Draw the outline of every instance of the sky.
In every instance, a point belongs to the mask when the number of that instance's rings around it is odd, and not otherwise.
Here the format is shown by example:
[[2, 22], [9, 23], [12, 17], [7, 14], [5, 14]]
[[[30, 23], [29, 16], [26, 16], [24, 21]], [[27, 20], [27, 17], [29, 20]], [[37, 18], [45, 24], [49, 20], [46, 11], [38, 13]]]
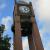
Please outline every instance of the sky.
[[[41, 38], [44, 48], [44, 50], [50, 50], [50, 0], [32, 0], [33, 9], [35, 14], [35, 18], [37, 23], [40, 34]], [[4, 35], [3, 36], [7, 34], [9, 35], [9, 38], [10, 36], [13, 40], [13, 32], [11, 31], [11, 27], [13, 23], [13, 14], [14, 4], [14, 0], [0, 0], [0, 25], [3, 24], [7, 27], [5, 27]], [[28, 44], [27, 37], [25, 38], [23, 38], [23, 43], [24, 41], [23, 45], [24, 49], [22, 50], [28, 50]], [[13, 42], [12, 39], [10, 42], [12, 42], [11, 45], [11, 50], [13, 50], [13, 44], [12, 46]], [[26, 43], [26, 41], [27, 41], [27, 42]], [[24, 43], [25, 43], [25, 44], [24, 45]]]

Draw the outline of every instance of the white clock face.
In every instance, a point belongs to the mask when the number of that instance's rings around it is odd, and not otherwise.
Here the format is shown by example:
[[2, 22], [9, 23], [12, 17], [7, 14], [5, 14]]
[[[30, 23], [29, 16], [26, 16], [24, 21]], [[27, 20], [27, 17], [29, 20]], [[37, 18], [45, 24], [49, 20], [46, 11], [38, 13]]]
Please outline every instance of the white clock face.
[[29, 7], [25, 6], [20, 6], [19, 9], [20, 12], [23, 13], [29, 13], [30, 9]]

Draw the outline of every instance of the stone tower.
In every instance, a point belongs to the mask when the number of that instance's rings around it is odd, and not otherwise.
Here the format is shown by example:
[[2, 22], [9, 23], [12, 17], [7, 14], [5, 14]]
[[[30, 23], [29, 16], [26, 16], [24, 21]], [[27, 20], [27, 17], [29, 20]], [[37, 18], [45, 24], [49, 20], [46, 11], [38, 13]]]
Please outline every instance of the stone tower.
[[38, 29], [37, 24], [35, 19], [35, 15], [32, 7], [32, 3], [28, 0], [28, 3], [27, 0], [15, 0], [14, 10], [13, 14], [14, 16], [13, 20], [14, 18], [14, 25], [12, 30], [14, 33], [14, 50], [23, 50], [22, 47], [22, 36], [28, 36], [29, 48], [29, 50], [44, 50], [43, 47], [42, 43]]

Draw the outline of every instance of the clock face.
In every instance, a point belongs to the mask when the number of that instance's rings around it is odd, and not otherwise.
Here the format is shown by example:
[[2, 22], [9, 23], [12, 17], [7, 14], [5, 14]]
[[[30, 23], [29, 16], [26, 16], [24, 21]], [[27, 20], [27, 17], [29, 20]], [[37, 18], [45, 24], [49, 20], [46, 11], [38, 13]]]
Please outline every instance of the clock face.
[[23, 13], [29, 13], [30, 12], [30, 8], [26, 6], [20, 6], [19, 9], [20, 12]]

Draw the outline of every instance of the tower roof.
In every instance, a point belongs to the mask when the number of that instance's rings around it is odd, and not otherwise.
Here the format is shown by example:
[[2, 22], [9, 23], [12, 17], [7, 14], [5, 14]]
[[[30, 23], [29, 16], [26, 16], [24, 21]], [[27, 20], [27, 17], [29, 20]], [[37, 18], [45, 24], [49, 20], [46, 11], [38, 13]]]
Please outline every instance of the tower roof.
[[16, 0], [16, 3], [25, 4], [30, 4], [32, 2], [28, 0]]

